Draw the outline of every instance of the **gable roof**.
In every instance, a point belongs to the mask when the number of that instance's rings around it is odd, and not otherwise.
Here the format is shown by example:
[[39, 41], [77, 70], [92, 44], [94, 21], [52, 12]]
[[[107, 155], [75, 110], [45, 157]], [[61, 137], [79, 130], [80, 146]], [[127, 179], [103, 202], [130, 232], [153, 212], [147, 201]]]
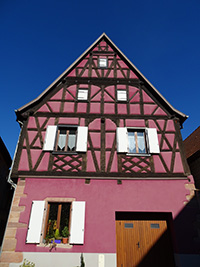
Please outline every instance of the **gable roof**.
[[134, 72], [139, 78], [140, 80], [144, 82], [148, 89], [158, 100], [172, 115], [177, 116], [180, 120], [181, 125], [185, 120], [186, 120], [188, 116], [174, 108], [160, 93], [144, 76], [136, 67], [121, 51], [110, 39], [104, 32], [82, 55], [76, 60], [48, 87], [36, 98], [15, 111], [17, 117], [17, 121], [19, 121], [23, 118], [22, 114], [37, 104], [54, 88], [61, 82], [63, 78], [67, 76], [72, 70], [72, 69], [76, 67], [79, 63], [97, 44], [103, 39], [112, 47], [121, 58], [121, 59], [125, 61], [126, 63]]

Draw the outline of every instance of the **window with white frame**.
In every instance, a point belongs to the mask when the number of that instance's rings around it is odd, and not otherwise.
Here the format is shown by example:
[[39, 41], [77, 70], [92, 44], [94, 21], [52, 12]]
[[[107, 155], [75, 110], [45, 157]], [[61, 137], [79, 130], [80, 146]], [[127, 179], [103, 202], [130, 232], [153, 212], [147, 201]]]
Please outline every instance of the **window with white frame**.
[[107, 68], [108, 64], [107, 58], [99, 58], [98, 61], [98, 67], [101, 68]]
[[117, 130], [117, 151], [120, 153], [126, 153], [136, 155], [145, 155], [154, 154], [160, 153], [160, 150], [158, 140], [157, 130], [154, 128], [143, 128], [123, 127], [118, 127]]
[[59, 153], [65, 153], [82, 152], [86, 152], [87, 150], [88, 127], [72, 125], [49, 125], [47, 128], [43, 147], [43, 151], [53, 151]]
[[88, 100], [88, 89], [79, 89], [78, 92], [78, 100]]
[[128, 153], [144, 154], [147, 153], [146, 144], [146, 135], [144, 130], [140, 130], [128, 129]]
[[59, 151], [72, 152], [76, 151], [76, 142], [77, 128], [75, 127], [62, 127], [58, 126], [57, 133], [57, 135], [55, 147], [55, 151]]
[[44, 235], [44, 239], [50, 239], [55, 238], [55, 234], [57, 229], [60, 236], [61, 237], [62, 237], [62, 233], [65, 227], [67, 227], [68, 230], [69, 228], [69, 221], [70, 217], [71, 203], [69, 202], [48, 202], [47, 212], [46, 217], [46, 222]]
[[45, 201], [41, 200], [37, 200], [32, 202], [31, 212], [30, 216], [28, 229], [27, 234], [26, 243], [38, 244], [43, 242], [42, 237], [50, 239], [55, 237], [55, 232], [57, 228], [62, 238], [62, 230], [67, 225], [69, 229], [69, 244], [84, 244], [85, 216], [85, 201], [60, 202], [52, 201], [47, 203], [48, 207], [45, 209]]
[[125, 90], [117, 90], [117, 101], [127, 101], [127, 91]]

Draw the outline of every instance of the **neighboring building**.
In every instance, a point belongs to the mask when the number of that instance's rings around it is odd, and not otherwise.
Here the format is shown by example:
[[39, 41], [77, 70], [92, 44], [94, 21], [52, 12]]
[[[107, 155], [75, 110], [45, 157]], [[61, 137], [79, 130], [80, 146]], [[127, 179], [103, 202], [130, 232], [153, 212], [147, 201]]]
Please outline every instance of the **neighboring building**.
[[200, 189], [200, 125], [196, 130], [189, 135], [184, 141], [184, 145], [186, 156], [190, 169], [195, 181], [195, 185], [197, 189]]
[[[199, 245], [193, 242], [195, 236], [198, 240], [198, 232], [192, 224], [197, 212], [186, 203], [194, 196], [194, 187], [185, 156], [180, 129], [187, 116], [173, 108], [166, 100], [125, 56], [106, 35], [102, 34], [70, 67], [37, 98], [16, 111], [17, 119], [22, 126], [16, 155], [11, 173], [11, 179], [18, 179], [17, 186], [6, 233], [0, 266], [17, 266], [25, 258], [36, 263], [36, 267], [45, 266], [76, 266], [80, 264], [80, 256], [82, 252], [87, 267], [172, 266], [195, 266], [194, 260], [198, 261]], [[69, 227], [70, 235], [68, 244], [58, 244], [55, 249], [44, 244], [46, 239], [54, 236], [57, 227], [61, 233], [65, 226]]]
[[3, 141], [0, 136], [0, 249], [1, 247], [5, 230], [8, 217], [11, 203], [14, 190], [8, 182], [7, 180], [8, 178], [9, 169], [11, 165], [12, 160], [8, 151]]

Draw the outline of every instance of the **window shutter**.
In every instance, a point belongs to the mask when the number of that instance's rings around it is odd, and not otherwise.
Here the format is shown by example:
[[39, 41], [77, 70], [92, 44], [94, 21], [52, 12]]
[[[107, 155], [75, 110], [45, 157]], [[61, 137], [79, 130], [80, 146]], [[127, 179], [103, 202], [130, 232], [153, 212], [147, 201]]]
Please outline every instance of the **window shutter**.
[[117, 130], [117, 152], [126, 153], [128, 152], [128, 144], [127, 129], [126, 127], [118, 127]]
[[41, 234], [43, 218], [45, 201], [33, 201], [32, 204], [31, 212], [29, 222], [28, 230], [27, 234], [26, 243], [40, 243]]
[[56, 138], [57, 126], [55, 125], [49, 125], [51, 126], [47, 126], [46, 134], [43, 148], [44, 151], [52, 151], [54, 150], [55, 138]]
[[84, 242], [84, 235], [85, 217], [85, 202], [83, 201], [73, 201], [72, 204], [71, 220], [70, 235], [69, 243], [72, 244], [83, 244]]
[[77, 129], [77, 135], [76, 150], [78, 152], [85, 152], [87, 151], [87, 147], [88, 131], [88, 127], [79, 126]]
[[160, 151], [158, 139], [157, 130], [154, 128], [149, 128], [145, 129], [147, 130], [148, 141], [149, 147], [149, 153], [160, 153]]

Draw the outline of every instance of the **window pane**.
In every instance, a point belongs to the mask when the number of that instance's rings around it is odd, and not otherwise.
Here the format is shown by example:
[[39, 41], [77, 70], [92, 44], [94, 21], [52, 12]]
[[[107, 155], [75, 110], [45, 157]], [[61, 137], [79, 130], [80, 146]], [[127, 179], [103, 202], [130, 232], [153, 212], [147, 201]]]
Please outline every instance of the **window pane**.
[[137, 136], [138, 144], [139, 153], [146, 153], [145, 141], [144, 132], [137, 132]]
[[68, 149], [66, 150], [71, 151], [75, 151], [76, 136], [76, 130], [70, 130], [68, 140]]
[[57, 227], [57, 218], [58, 208], [58, 204], [56, 203], [50, 203], [49, 217], [48, 220], [47, 225], [46, 238], [53, 238], [55, 233], [55, 231]]
[[136, 153], [136, 149], [135, 138], [135, 132], [129, 131], [128, 133], [128, 137], [129, 151], [131, 153]]
[[58, 206], [58, 204], [56, 203], [51, 203], [50, 205], [49, 216], [49, 220], [57, 220]]
[[107, 66], [107, 58], [99, 58], [99, 67], [106, 68]]
[[58, 145], [57, 150], [61, 150], [64, 151], [66, 140], [66, 130], [65, 129], [61, 129], [60, 132], [58, 141]]
[[71, 203], [62, 203], [61, 217], [60, 226], [60, 234], [66, 225], [69, 229], [69, 223], [70, 209]]

